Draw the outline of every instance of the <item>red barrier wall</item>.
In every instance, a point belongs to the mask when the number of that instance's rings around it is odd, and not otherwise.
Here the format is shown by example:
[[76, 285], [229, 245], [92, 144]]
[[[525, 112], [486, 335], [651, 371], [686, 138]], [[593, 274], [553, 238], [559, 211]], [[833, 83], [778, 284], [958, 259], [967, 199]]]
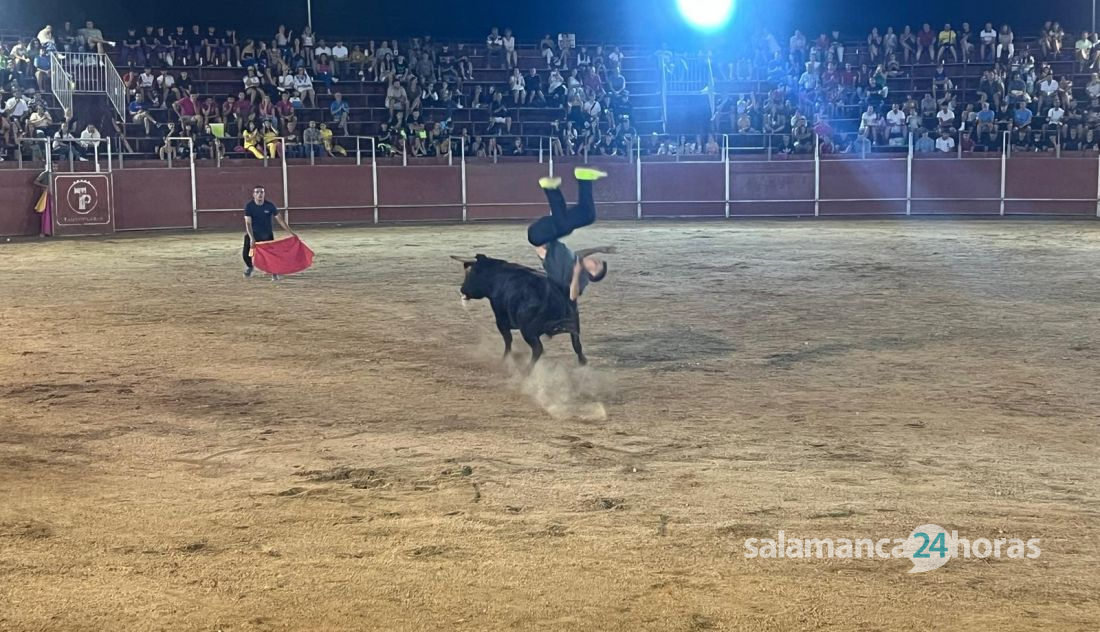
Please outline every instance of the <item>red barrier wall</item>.
[[0, 170], [0, 235], [39, 235], [41, 217], [33, 211], [41, 190], [33, 185], [34, 181], [39, 172], [27, 170]]
[[871, 214], [906, 214], [906, 181], [907, 161], [903, 158], [874, 160], [830, 159], [821, 161], [820, 214], [833, 216]]
[[[373, 223], [376, 212], [379, 222], [458, 221], [463, 217], [463, 169], [456, 165], [378, 165], [376, 201], [371, 165], [288, 165], [286, 192], [283, 186], [283, 170], [277, 162], [265, 168], [254, 162], [227, 163], [221, 168], [203, 165], [195, 169], [199, 228], [240, 227], [242, 210], [256, 184], [264, 184], [273, 203], [285, 208], [288, 193], [293, 223]], [[726, 176], [729, 180], [729, 215], [735, 217], [814, 216], [815, 209], [815, 162], [797, 156], [789, 160], [677, 162], [671, 159], [641, 163], [641, 211], [644, 218], [724, 217], [726, 212]], [[1004, 213], [1093, 217], [1097, 216], [1097, 158], [1055, 158], [1016, 156], [1006, 161]], [[917, 156], [912, 162], [911, 214], [999, 214], [1001, 203], [1001, 160], [997, 157]], [[903, 157], [857, 159], [831, 155], [821, 159], [817, 205], [821, 216], [886, 215], [906, 213], [907, 160]], [[192, 227], [191, 181], [189, 168], [129, 168], [113, 171], [116, 226], [122, 230]], [[466, 217], [469, 221], [531, 218], [546, 213], [546, 201], [536, 180], [550, 173], [551, 164], [532, 161], [469, 162], [466, 167]], [[0, 235], [37, 235], [39, 218], [33, 212], [35, 170], [0, 169]], [[610, 174], [594, 188], [602, 219], [634, 219], [639, 216], [638, 165], [618, 158], [591, 162]], [[563, 178], [563, 192], [571, 203], [578, 189], [570, 172], [583, 158], [555, 159], [554, 173]]]
[[160, 228], [192, 228], [192, 206], [190, 173], [188, 169], [125, 169], [115, 171], [112, 175], [115, 194], [115, 225], [117, 230], [134, 230]]

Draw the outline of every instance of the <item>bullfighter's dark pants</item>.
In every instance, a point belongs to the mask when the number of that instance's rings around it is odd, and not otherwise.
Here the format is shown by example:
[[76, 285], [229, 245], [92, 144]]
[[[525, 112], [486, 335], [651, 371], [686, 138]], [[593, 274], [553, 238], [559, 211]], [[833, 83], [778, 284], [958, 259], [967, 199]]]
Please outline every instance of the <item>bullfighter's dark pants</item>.
[[578, 184], [579, 190], [578, 202], [575, 206], [567, 207], [565, 199], [560, 189], [545, 189], [552, 215], [541, 217], [528, 227], [528, 241], [535, 246], [541, 246], [569, 235], [575, 230], [594, 223], [596, 216], [592, 181], [580, 180]]

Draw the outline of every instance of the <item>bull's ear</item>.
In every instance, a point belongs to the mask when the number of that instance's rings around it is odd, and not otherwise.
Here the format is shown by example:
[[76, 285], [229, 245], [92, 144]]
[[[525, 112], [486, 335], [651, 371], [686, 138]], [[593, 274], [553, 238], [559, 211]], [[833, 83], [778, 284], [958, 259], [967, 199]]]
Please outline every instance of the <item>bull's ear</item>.
[[452, 255], [449, 257], [464, 264], [464, 266], [468, 266], [472, 265], [475, 261], [474, 259], [464, 258]]

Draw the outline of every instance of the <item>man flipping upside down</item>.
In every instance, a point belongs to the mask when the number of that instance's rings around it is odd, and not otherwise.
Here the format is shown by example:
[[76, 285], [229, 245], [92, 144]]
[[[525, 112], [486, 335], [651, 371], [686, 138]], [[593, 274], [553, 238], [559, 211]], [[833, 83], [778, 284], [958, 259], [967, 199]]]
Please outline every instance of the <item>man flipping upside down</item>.
[[593, 181], [607, 176], [604, 172], [592, 168], [577, 167], [574, 172], [579, 188], [578, 204], [569, 208], [560, 189], [561, 178], [541, 178], [538, 183], [546, 191], [552, 215], [541, 217], [528, 227], [528, 240], [534, 246], [549, 279], [568, 294], [571, 301], [576, 302], [589, 282], [600, 282], [607, 274], [607, 263], [591, 255], [598, 253], [615, 253], [614, 247], [608, 246], [572, 251], [560, 241], [578, 228], [592, 224], [595, 220], [595, 206], [593, 194]]

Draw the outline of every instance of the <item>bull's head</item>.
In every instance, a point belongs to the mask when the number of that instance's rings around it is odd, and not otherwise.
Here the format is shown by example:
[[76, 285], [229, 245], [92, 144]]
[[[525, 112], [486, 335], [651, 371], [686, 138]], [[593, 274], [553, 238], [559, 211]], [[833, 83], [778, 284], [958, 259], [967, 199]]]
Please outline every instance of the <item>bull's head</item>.
[[471, 259], [452, 256], [451, 258], [464, 264], [465, 276], [460, 290], [463, 300], [488, 298], [492, 288], [492, 271], [501, 260], [489, 258], [482, 254], [477, 254], [475, 258]]

